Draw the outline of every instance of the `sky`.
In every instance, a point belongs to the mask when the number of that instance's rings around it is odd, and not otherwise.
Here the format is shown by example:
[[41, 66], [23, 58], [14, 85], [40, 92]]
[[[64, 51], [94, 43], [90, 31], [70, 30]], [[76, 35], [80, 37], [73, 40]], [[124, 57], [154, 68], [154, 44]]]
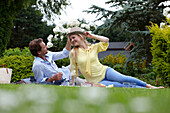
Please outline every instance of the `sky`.
[[[68, 21], [78, 19], [83, 19], [83, 18], [88, 22], [94, 22], [92, 21], [96, 20], [97, 17], [96, 16], [98, 15], [94, 14], [88, 14], [85, 12], [81, 12], [84, 10], [88, 10], [92, 5], [96, 5], [110, 10], [118, 10], [115, 8], [109, 8], [109, 5], [104, 3], [109, 0], [70, 0], [71, 4], [71, 6], [67, 6], [66, 10], [64, 11], [66, 12], [62, 12], [62, 16], [61, 14], [60, 19], [63, 21]], [[102, 22], [104, 21], [99, 21], [95, 22], [98, 26], [104, 23]], [[58, 19], [56, 18], [57, 19], [53, 22], [56, 24], [58, 23]], [[169, 0], [167, 4], [170, 4], [170, 2]]]
[[[87, 22], [91, 22], [95, 20], [96, 20], [96, 14], [88, 14], [85, 12], [81, 12], [84, 10], [88, 10], [88, 8], [89, 8], [93, 5], [95, 5], [106, 8], [106, 9], [110, 9], [108, 4], [107, 6], [105, 3], [108, 0], [70, 0], [71, 4], [71, 6], [68, 6], [65, 11], [66, 13], [65, 15], [64, 11], [60, 17], [62, 21], [63, 20], [66, 21], [78, 19], [82, 19], [84, 18]], [[97, 25], [101, 25], [103, 22], [101, 21], [95, 22]], [[55, 23], [57, 23], [58, 19], [56, 19]]]

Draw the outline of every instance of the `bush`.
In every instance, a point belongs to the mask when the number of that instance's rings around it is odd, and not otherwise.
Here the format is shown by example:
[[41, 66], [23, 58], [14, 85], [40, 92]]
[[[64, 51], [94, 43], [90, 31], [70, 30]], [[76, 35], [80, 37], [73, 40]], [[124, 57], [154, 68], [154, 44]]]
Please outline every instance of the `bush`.
[[65, 59], [61, 59], [56, 61], [55, 62], [60, 69], [62, 66], [67, 66], [71, 63], [70, 62], [69, 58], [63, 58]]
[[[170, 28], [166, 23], [164, 27], [163, 25], [163, 28], [159, 28], [159, 26], [157, 24], [151, 23], [153, 25], [150, 27], [148, 27], [151, 33], [152, 38], [151, 45], [152, 43], [151, 52], [153, 57], [152, 61], [153, 67], [154, 65], [154, 70], [157, 75], [157, 78], [159, 85], [169, 85], [170, 83]], [[170, 23], [170, 19], [166, 21], [168, 21], [168, 23]]]
[[1, 65], [5, 65], [9, 68], [12, 68], [12, 75], [11, 82], [13, 82], [17, 81], [21, 79], [28, 78], [32, 75], [33, 77], [32, 66], [34, 58], [33, 56], [16, 55], [10, 55], [12, 56], [4, 56], [1, 60], [0, 58], [0, 63]]
[[17, 47], [18, 48], [11, 49], [13, 48], [9, 48], [7, 51], [7, 48], [3, 54], [3, 56], [7, 56], [16, 55], [21, 55], [28, 56], [32, 56], [32, 55], [28, 47], [24, 47], [24, 49], [21, 49]]
[[111, 54], [100, 60], [101, 63], [110, 67], [111, 67], [117, 71], [124, 74], [132, 76], [138, 76], [139, 72], [141, 75], [141, 73], [145, 73], [146, 69], [145, 70], [146, 66], [146, 60], [140, 60], [137, 62], [131, 61], [127, 61], [127, 58], [121, 53], [118, 54], [113, 57], [113, 54]]
[[126, 56], [120, 53], [117, 55], [116, 54], [113, 58], [113, 54], [110, 54], [108, 57], [106, 54], [106, 57], [100, 60], [101, 63], [108, 66], [114, 68], [118, 68], [116, 69], [120, 68], [123, 68], [124, 64], [127, 59], [128, 58], [124, 57]]

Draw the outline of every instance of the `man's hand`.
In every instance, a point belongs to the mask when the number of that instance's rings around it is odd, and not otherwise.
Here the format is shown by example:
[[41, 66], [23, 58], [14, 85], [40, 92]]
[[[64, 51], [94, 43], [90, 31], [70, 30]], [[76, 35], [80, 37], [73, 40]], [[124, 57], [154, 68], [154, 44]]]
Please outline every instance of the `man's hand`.
[[61, 80], [63, 74], [60, 72], [58, 73], [57, 73], [48, 79], [47, 82], [49, 82]]
[[56, 73], [56, 74], [52, 76], [53, 80], [57, 81], [60, 80], [61, 80], [63, 74], [60, 72], [58, 73]]

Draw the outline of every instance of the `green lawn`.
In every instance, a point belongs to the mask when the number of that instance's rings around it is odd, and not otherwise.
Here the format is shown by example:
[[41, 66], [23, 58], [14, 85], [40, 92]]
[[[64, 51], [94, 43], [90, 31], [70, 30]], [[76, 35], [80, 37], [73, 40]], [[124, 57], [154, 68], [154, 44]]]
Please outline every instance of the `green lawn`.
[[21, 85], [9, 84], [11, 85], [0, 84], [0, 113], [170, 113], [170, 88], [162, 89], [147, 89], [125, 88], [105, 88], [83, 87], [73, 87], [55, 86], [51, 85], [19, 84]]

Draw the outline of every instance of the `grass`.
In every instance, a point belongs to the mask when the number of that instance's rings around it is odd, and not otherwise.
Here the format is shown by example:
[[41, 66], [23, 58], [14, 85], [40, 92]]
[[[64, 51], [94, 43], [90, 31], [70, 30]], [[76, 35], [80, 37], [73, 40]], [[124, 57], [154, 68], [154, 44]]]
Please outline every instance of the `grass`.
[[49, 85], [24, 84], [17, 84], [19, 85], [11, 84], [0, 84], [0, 113], [170, 113], [170, 88], [162, 89], [148, 89], [126, 88], [105, 88], [83, 87], [69, 87]]

